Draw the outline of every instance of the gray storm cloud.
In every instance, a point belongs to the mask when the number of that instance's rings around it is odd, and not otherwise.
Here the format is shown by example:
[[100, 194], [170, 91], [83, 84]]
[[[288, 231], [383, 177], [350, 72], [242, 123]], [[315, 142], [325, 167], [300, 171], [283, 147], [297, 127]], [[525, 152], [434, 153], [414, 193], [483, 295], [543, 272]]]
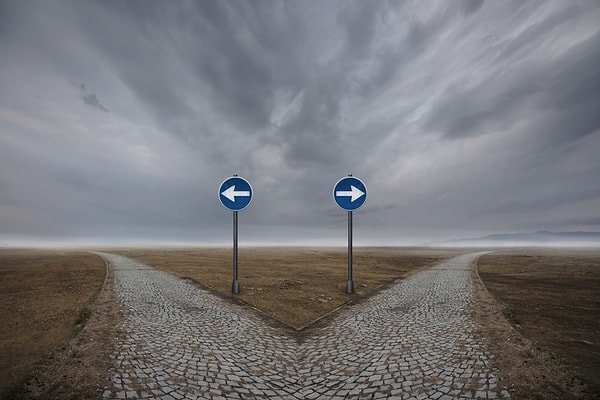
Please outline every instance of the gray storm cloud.
[[598, 230], [600, 214], [600, 76], [597, 71], [600, 60], [600, 6], [594, 2], [526, 1], [517, 3], [472, 1], [442, 2], [324, 2], [193, 2], [3, 1], [0, 5], [0, 198], [0, 238], [74, 238], [85, 240], [215, 243], [229, 241], [231, 216], [219, 203], [216, 192], [221, 181], [236, 172], [252, 182], [255, 198], [242, 215], [242, 239], [255, 242], [344, 243], [344, 215], [333, 203], [331, 191], [336, 181], [350, 172], [362, 179], [370, 189], [367, 204], [357, 213], [357, 243], [418, 243], [433, 239], [500, 232]]

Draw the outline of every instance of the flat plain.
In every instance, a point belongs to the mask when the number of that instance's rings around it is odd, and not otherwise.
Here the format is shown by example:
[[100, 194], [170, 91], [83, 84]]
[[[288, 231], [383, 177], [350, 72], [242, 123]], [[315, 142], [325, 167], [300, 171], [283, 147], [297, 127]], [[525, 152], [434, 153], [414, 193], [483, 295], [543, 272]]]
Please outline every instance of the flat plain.
[[65, 345], [67, 341], [75, 336], [89, 315], [91, 303], [104, 282], [105, 272], [105, 264], [103, 260], [86, 252], [67, 250], [0, 249], [0, 394], [20, 383], [31, 373], [34, 366], [42, 361], [52, 350]]
[[504, 314], [518, 331], [557, 359], [558, 363], [566, 365], [574, 369], [576, 374], [591, 384], [596, 393], [600, 393], [600, 249], [550, 249], [538, 248], [532, 249], [505, 251], [485, 255], [478, 260], [479, 275], [489, 290], [498, 300]]
[[[239, 248], [239, 277], [241, 292], [238, 296], [231, 293], [232, 269], [232, 249], [214, 248], [120, 248], [101, 250], [127, 256], [193, 281], [227, 299], [247, 303], [266, 315], [288, 326], [300, 328], [350, 302], [358, 302], [397, 280], [456, 255], [473, 252], [473, 249], [389, 248], [354, 248], [354, 266], [355, 294], [349, 295], [344, 292], [347, 276], [347, 254], [345, 248]], [[479, 275], [496, 300], [494, 307], [502, 311], [517, 330], [540, 351], [551, 354], [552, 367], [571, 369], [597, 392], [588, 390], [572, 395], [568, 388], [554, 388], [547, 393], [542, 386], [521, 389], [520, 398], [598, 398], [598, 376], [600, 353], [600, 249], [584, 250], [562, 249], [528, 249], [499, 252], [481, 257], [478, 264]], [[90, 378], [81, 375], [76, 381], [72, 369], [84, 365], [89, 354], [80, 354], [81, 360], [66, 369], [53, 366], [60, 374], [40, 374], [41, 369], [46, 368], [48, 356], [64, 350], [92, 309], [90, 305], [104, 281], [105, 267], [100, 257], [78, 250], [1, 249], [0, 257], [0, 397], [53, 398], [48, 395], [27, 393], [22, 384], [25, 380], [56, 379], [56, 382], [44, 382], [45, 387], [72, 386], [72, 397], [93, 398], [93, 391], [77, 392], [78, 383]], [[102, 325], [114, 325], [118, 312], [100, 318]], [[102, 338], [86, 336], [86, 340], [102, 342]], [[86, 351], [100, 351], [90, 347]]]

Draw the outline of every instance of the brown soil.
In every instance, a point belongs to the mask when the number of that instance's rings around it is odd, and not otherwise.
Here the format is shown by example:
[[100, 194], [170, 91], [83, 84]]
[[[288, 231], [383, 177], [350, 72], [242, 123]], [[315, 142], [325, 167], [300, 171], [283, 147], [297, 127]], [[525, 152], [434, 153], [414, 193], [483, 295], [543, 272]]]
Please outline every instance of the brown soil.
[[[593, 253], [529, 250], [521, 252], [497, 253], [484, 256], [479, 261], [482, 279], [501, 301], [500, 305], [478, 284], [476, 317], [484, 324], [480, 333], [487, 338], [491, 350], [497, 355], [494, 362], [501, 372], [501, 385], [511, 390], [515, 399], [588, 399], [600, 398], [577, 379], [566, 365], [579, 365], [576, 376], [592, 376], [586, 380], [591, 383], [597, 375], [598, 311], [598, 263], [600, 251]], [[345, 249], [257, 248], [240, 250], [239, 267], [240, 295], [231, 295], [231, 249], [120, 249], [111, 251], [130, 256], [196, 281], [230, 299], [241, 299], [289, 325], [300, 327], [349, 301], [359, 301], [394, 280], [454, 255], [470, 252], [464, 249], [354, 249], [354, 280], [357, 292], [353, 295], [345, 294], [347, 263]], [[104, 280], [104, 263], [96, 256], [74, 251], [47, 251], [1, 250], [0, 255], [0, 319], [11, 323], [2, 325], [1, 355], [15, 352], [13, 360], [29, 349], [36, 350], [36, 340], [47, 330], [42, 323], [30, 323], [28, 330], [7, 330], [5, 326], [17, 326], [18, 319], [36, 321], [54, 313], [77, 316]], [[7, 394], [7, 386], [0, 386], [7, 398], [38, 399], [99, 399], [109, 382], [110, 359], [119, 313], [113, 299], [112, 278], [109, 274], [106, 288], [96, 302], [94, 311], [85, 328], [71, 341], [75, 318], [55, 318], [65, 333], [53, 335], [54, 341], [49, 350], [39, 349], [29, 360], [38, 366], [16, 369], [17, 364], [2, 364], [2, 380], [10, 376], [15, 383], [34, 372], [27, 384]], [[567, 335], [570, 340], [580, 340], [594, 351], [592, 363], [582, 361], [573, 351], [573, 360], [555, 354], [551, 342], [564, 342], [562, 316], [548, 312], [558, 303], [562, 307], [583, 318], [570, 319]], [[35, 288], [91, 287], [78, 304], [67, 290], [47, 289], [52, 293], [58, 290], [60, 301], [47, 301], [47, 296], [38, 297]], [[595, 332], [591, 339], [573, 334], [589, 324]], [[550, 318], [537, 337], [532, 333], [540, 323], [535, 317]], [[502, 314], [503, 306], [512, 311], [506, 313], [525, 335], [514, 329]], [[582, 296], [562, 296], [564, 286]], [[532, 300], [546, 292], [552, 293], [538, 304]], [[570, 265], [566, 274], [559, 274], [560, 266]], [[16, 294], [11, 298], [5, 296], [5, 291]], [[517, 302], [511, 305], [510, 296], [516, 297]], [[51, 311], [54, 303], [60, 311]], [[55, 271], [44, 278], [45, 271]], [[5, 339], [17, 344], [7, 345]]]
[[32, 371], [33, 367], [40, 359], [58, 346], [66, 344], [68, 340], [76, 335], [86, 321], [90, 313], [90, 303], [105, 279], [105, 268], [103, 260], [97, 257], [83, 252], [42, 250], [17, 250], [1, 249], [0, 254], [0, 331], [0, 395], [9, 393], [17, 385]]
[[[519, 251], [493, 253], [480, 258], [478, 263], [479, 275], [497, 302], [482, 302], [487, 311], [502, 312], [506, 318], [500, 320], [500, 326], [488, 320], [485, 324], [492, 349], [498, 355], [497, 362], [506, 380], [510, 381], [520, 399], [600, 399], [600, 250], [546, 249], [528, 249]], [[506, 329], [510, 322], [512, 329]]]

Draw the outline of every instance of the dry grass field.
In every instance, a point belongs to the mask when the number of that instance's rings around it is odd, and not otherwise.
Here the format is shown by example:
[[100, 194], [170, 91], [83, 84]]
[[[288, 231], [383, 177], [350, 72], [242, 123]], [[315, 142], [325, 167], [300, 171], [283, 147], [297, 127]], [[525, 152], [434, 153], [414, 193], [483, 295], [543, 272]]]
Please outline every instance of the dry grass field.
[[96, 256], [83, 252], [49, 250], [11, 249], [0, 249], [0, 397], [10, 388], [20, 383], [47, 354], [58, 346], [63, 345], [76, 334], [89, 315], [89, 302], [93, 300], [104, 280], [105, 274], [105, 265], [103, 260]]
[[[347, 254], [345, 248], [239, 248], [239, 277], [241, 292], [238, 296], [231, 293], [232, 267], [231, 249], [210, 248], [162, 249], [121, 248], [104, 251], [126, 255], [191, 280], [228, 298], [242, 300], [285, 324], [299, 328], [350, 301], [357, 301], [376, 292], [378, 288], [445, 259], [473, 251], [469, 249], [354, 248], [354, 278], [356, 294], [350, 295], [344, 293], [347, 276]], [[598, 384], [600, 329], [600, 251], [527, 249], [486, 255], [479, 259], [480, 276], [505, 310], [505, 314], [536, 346], [556, 354], [559, 360], [576, 368], [577, 373], [593, 384]], [[104, 280], [104, 263], [99, 257], [80, 251], [27, 250], [1, 249], [0, 255], [0, 394], [29, 375], [51, 350], [61, 348], [78, 330], [78, 321], [85, 319], [89, 305]], [[93, 382], [83, 397], [77, 388], [90, 375], [80, 367], [87, 362], [93, 369], [99, 358], [86, 353], [101, 351], [85, 346], [77, 349], [80, 359], [61, 369], [54, 386], [64, 390], [40, 396], [25, 395], [21, 398], [57, 398], [55, 393], [61, 393], [62, 398], [82, 398], [95, 391]], [[86, 343], [101, 342], [102, 326], [113, 325], [119, 312], [105, 312], [103, 308], [91, 321], [97, 327], [84, 333]], [[538, 392], [519, 398], [599, 398], [595, 395], [560, 397], [558, 388], [546, 393], [541, 386], [534, 389]], [[106, 290], [102, 304], [113, 303]], [[111, 343], [104, 343], [104, 349], [110, 351]], [[79, 369], [79, 375], [74, 378], [73, 369]]]
[[482, 256], [478, 262], [479, 274], [489, 290], [500, 302], [505, 315], [516, 329], [543, 349], [571, 368], [585, 381], [591, 384], [598, 399], [600, 392], [600, 249], [528, 249], [518, 251], [500, 252]]

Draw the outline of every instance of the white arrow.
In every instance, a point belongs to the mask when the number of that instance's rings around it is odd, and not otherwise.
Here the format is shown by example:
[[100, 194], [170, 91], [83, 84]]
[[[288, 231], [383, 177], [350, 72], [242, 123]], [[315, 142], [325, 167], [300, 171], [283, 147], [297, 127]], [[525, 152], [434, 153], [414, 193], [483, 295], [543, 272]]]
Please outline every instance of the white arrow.
[[336, 191], [336, 196], [339, 197], [351, 197], [351, 202], [353, 202], [363, 196], [365, 193], [359, 189], [352, 185], [350, 185], [352, 190], [348, 191]]
[[250, 195], [250, 191], [235, 191], [235, 185], [233, 185], [227, 189], [220, 194], [222, 195], [228, 199], [233, 202], [235, 202], [235, 198], [236, 196], [241, 197], [249, 197]]

